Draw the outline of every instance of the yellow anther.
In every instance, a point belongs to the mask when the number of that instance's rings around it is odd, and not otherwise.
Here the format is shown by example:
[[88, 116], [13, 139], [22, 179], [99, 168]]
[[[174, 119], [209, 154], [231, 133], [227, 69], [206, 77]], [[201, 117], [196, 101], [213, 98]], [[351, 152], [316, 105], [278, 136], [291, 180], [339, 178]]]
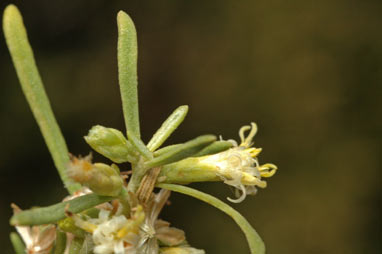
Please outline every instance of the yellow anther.
[[278, 168], [277, 167], [276, 165], [269, 163], [262, 165], [258, 168], [262, 177], [269, 177], [273, 176], [276, 172]]
[[258, 156], [262, 150], [262, 148], [247, 148], [246, 151], [250, 153], [251, 157], [253, 157], [253, 158]]

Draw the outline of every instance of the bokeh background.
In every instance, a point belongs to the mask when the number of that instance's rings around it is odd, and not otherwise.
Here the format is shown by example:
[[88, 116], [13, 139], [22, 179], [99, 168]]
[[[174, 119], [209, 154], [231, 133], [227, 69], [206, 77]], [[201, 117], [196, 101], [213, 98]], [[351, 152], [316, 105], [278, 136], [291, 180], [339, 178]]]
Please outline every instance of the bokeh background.
[[[268, 181], [268, 187], [234, 207], [247, 217], [265, 241], [269, 253], [381, 253], [381, 144], [382, 18], [382, 3], [378, 0], [357, 0], [233, 1], [165, 1], [48, 1], [1, 1], [1, 11], [10, 2], [17, 4], [22, 12], [51, 104], [72, 153], [86, 155], [90, 150], [82, 138], [93, 125], [98, 124], [124, 130], [117, 78], [116, 50], [117, 34], [115, 16], [120, 8], [131, 15], [137, 27], [139, 47], [139, 97], [143, 138], [146, 142], [165, 119], [178, 105], [189, 104], [190, 111], [185, 121], [169, 142], [182, 142], [201, 134], [211, 133], [238, 139], [237, 130], [254, 120], [260, 126], [254, 145], [264, 148], [259, 162], [272, 162], [279, 166], [279, 172]], [[11, 215], [10, 203], [14, 202], [23, 208], [39, 205], [48, 205], [59, 201], [66, 195], [20, 87], [2, 35], [0, 41], [0, 142], [0, 244], [3, 253], [13, 253], [8, 238], [11, 229], [8, 222]], [[244, 236], [229, 217], [197, 200], [173, 193], [171, 206], [165, 208], [162, 217], [171, 221], [174, 226], [184, 229], [191, 244], [212, 253], [249, 253]], [[226, 185], [210, 183], [192, 185], [224, 199], [233, 194]], [[107, 161], [101, 157], [95, 155], [97, 161]]]

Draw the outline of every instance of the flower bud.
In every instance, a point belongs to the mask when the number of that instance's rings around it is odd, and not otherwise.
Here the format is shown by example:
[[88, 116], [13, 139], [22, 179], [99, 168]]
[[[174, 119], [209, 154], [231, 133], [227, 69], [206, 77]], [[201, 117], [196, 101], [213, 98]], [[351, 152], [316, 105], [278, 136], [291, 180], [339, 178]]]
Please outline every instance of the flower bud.
[[100, 195], [111, 196], [117, 196], [121, 192], [123, 184], [123, 180], [120, 176], [118, 167], [114, 164], [111, 166], [101, 163], [91, 163], [91, 155], [89, 155], [84, 158], [80, 158], [72, 157], [70, 163], [68, 167], [68, 175], [74, 180], [90, 188], [94, 192]]
[[87, 136], [84, 137], [86, 141], [94, 150], [108, 158], [114, 162], [121, 163], [135, 160], [131, 145], [120, 131], [112, 128], [108, 128], [98, 125], [91, 128]]

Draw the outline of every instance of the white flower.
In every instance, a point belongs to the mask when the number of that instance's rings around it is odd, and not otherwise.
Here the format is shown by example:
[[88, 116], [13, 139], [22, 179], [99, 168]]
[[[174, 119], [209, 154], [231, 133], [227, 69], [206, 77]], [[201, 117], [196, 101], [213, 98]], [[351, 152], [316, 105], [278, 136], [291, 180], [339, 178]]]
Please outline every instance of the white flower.
[[86, 231], [91, 233], [94, 245], [95, 246], [93, 252], [96, 254], [136, 254], [137, 246], [139, 239], [139, 226], [143, 223], [145, 215], [142, 206], [138, 206], [134, 211], [131, 218], [127, 219], [124, 215], [115, 215], [110, 218], [110, 211], [102, 209], [100, 211], [98, 219], [81, 220], [77, 215], [73, 217], [76, 225]]
[[[257, 131], [257, 127], [255, 123], [251, 123], [251, 126], [243, 126], [239, 131], [239, 135], [242, 143], [239, 145], [234, 141], [234, 147], [223, 152], [201, 158], [200, 163], [213, 164], [217, 169], [217, 175], [227, 184], [236, 188], [236, 195], [239, 196], [238, 199], [234, 199], [228, 198], [229, 201], [237, 203], [242, 202], [245, 198], [247, 194], [256, 194], [257, 191], [256, 186], [263, 188], [268, 184], [260, 178], [265, 177], [270, 177], [276, 173], [277, 166], [270, 164], [266, 164], [259, 166], [257, 155], [261, 152], [262, 148], [255, 148], [250, 146], [254, 145], [252, 141]], [[248, 129], [250, 132], [246, 138], [244, 134]]]
[[[251, 126], [243, 126], [239, 131], [239, 135], [241, 139], [241, 144], [239, 145], [233, 140], [228, 140], [233, 143], [234, 147], [222, 152], [210, 155], [189, 158], [170, 164], [163, 166], [157, 182], [186, 184], [191, 182], [214, 181], [221, 181], [235, 188], [237, 199], [228, 198], [229, 201], [238, 203], [244, 200], [247, 194], [255, 194], [257, 190], [256, 187], [266, 188], [266, 183], [261, 177], [270, 177], [275, 174], [277, 167], [272, 164], [259, 165], [257, 156], [261, 152], [261, 148], [251, 147], [253, 143], [252, 141], [257, 131], [257, 127], [255, 123], [251, 123]], [[251, 130], [246, 138], [245, 132]]]

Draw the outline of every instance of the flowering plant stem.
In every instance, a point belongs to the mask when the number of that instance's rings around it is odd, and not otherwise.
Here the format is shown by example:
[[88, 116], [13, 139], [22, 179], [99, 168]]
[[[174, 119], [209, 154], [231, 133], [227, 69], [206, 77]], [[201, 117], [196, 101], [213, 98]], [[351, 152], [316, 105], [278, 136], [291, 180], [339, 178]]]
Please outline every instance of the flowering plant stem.
[[33, 52], [28, 40], [22, 17], [16, 6], [10, 5], [4, 10], [3, 23], [3, 28], [6, 40], [22, 89], [31, 108], [34, 116], [39, 126], [45, 141], [52, 156], [54, 163], [65, 186], [71, 194], [82, 187], [73, 181], [67, 176], [66, 169], [69, 159], [69, 154], [66, 143], [55, 118], [36, 65]]
[[231, 217], [239, 226], [244, 233], [248, 242], [250, 248], [251, 254], [261, 254], [265, 253], [265, 247], [263, 241], [255, 230], [249, 223], [241, 214], [225, 203], [218, 199], [210, 195], [194, 189], [185, 186], [173, 184], [158, 184], [157, 187], [188, 195], [203, 201], [217, 208]]

